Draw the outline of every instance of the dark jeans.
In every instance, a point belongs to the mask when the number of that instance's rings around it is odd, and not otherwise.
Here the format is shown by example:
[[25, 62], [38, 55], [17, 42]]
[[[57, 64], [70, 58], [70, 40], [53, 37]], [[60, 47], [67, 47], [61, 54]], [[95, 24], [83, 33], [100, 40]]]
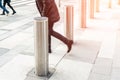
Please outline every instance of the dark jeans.
[[[16, 12], [11, 5], [9, 1], [4, 1], [3, 5], [5, 8], [6, 4], [12, 9], [13, 13]], [[5, 14], [5, 11], [3, 11], [3, 14]]]
[[9, 13], [9, 12], [6, 8], [2, 6], [2, 1], [0, 0], [0, 6], [3, 10], [4, 12]]

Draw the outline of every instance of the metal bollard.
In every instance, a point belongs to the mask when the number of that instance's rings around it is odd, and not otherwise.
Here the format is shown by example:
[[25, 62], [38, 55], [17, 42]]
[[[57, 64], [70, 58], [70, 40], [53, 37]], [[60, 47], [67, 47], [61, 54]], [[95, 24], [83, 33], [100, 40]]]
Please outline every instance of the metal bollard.
[[100, 1], [98, 0], [96, 0], [96, 12], [99, 12]]
[[66, 36], [69, 40], [73, 40], [73, 15], [74, 17], [73, 12], [74, 10], [72, 5], [66, 5], [66, 15], [65, 13], [66, 19], [65, 18], [66, 22], [65, 20], [66, 28]]
[[59, 0], [59, 7], [61, 7], [61, 1]]
[[35, 74], [38, 76], [47, 76], [48, 74], [49, 69], [48, 68], [48, 18], [46, 17], [36, 17], [34, 18], [35, 22]]
[[112, 6], [112, 0], [109, 0], [108, 4], [108, 8], [111, 8]]
[[82, 28], [86, 28], [86, 17], [87, 13], [86, 15], [87, 11], [87, 0], [81, 0], [81, 26]]
[[118, 5], [120, 5], [120, 0], [118, 0]]
[[90, 18], [93, 19], [94, 17], [94, 6], [95, 2], [94, 4], [95, 1], [94, 0], [90, 0]]

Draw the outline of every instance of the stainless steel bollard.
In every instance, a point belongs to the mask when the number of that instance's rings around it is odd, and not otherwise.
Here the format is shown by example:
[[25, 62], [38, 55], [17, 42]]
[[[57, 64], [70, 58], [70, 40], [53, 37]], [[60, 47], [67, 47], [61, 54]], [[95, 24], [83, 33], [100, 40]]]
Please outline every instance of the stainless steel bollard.
[[74, 16], [73, 18], [74, 15], [73, 14], [74, 10], [72, 5], [66, 5], [66, 15], [65, 13], [66, 18], [65, 21], [66, 19], [65, 23], [66, 27], [66, 31], [64, 32], [66, 32], [66, 36], [69, 40], [73, 40], [73, 20]]
[[48, 74], [49, 69], [48, 68], [48, 18], [46, 17], [36, 17], [34, 18], [35, 22], [35, 31], [34, 29], [35, 33], [35, 74], [38, 76], [47, 76]]
[[59, 8], [61, 5], [61, 1], [59, 0]]

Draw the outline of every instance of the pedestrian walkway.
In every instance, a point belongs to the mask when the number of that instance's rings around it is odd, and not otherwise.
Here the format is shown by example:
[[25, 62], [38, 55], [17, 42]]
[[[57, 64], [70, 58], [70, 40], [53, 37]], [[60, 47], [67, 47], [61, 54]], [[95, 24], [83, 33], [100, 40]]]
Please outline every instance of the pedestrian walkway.
[[[66, 53], [67, 51], [67, 47], [63, 43], [58, 40], [54, 38], [52, 38], [52, 49], [53, 53], [49, 55], [49, 66], [50, 68], [54, 68], [55, 70], [54, 74], [48, 79], [51, 80], [120, 80], [120, 75], [119, 77], [120, 69], [120, 48], [119, 50], [120, 44], [120, 16], [119, 18], [120, 10], [120, 6], [115, 6], [111, 9], [106, 8], [102, 9], [101, 9], [100, 13], [96, 13], [95, 15], [95, 19], [89, 19], [87, 16], [87, 28], [85, 29], [80, 28], [80, 23], [78, 16], [79, 16], [78, 11], [78, 5], [75, 5], [75, 13], [77, 13], [74, 17], [75, 22], [74, 27], [74, 43], [72, 49], [70, 53]], [[34, 28], [33, 21], [33, 17], [38, 15], [37, 10], [35, 10], [35, 12], [23, 10], [23, 11], [27, 12], [22, 14], [22, 9], [25, 9], [31, 6], [36, 6], [34, 5], [36, 4], [29, 2], [31, 3], [26, 5], [28, 6], [21, 7], [17, 6], [17, 13], [14, 17], [14, 19], [13, 16], [0, 16], [0, 47], [0, 80], [46, 80], [41, 78], [34, 76], [29, 75], [28, 73], [35, 67], [34, 62], [34, 37], [33, 26]], [[60, 10], [61, 16], [61, 20], [55, 24], [55, 28], [54, 29], [64, 35], [64, 24], [63, 17], [64, 19], [63, 12], [63, 5], [61, 5], [62, 10]], [[78, 4], [75, 0], [74, 4]], [[14, 0], [16, 4], [18, 2], [15, 0]], [[34, 8], [32, 7], [30, 8], [34, 10]], [[7, 22], [3, 21], [7, 19]], [[12, 18], [13, 20], [11, 21]]]

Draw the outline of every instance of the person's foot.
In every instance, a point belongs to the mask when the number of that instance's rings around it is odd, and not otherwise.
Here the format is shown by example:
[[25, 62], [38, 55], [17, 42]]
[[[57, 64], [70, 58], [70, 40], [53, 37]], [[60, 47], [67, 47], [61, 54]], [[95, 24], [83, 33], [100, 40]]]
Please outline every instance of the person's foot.
[[1, 13], [3, 14], [0, 14], [1, 15], [5, 15], [5, 13]]
[[3, 14], [0, 14], [1, 15], [6, 15], [2, 13]]
[[67, 46], [68, 46], [68, 50], [67, 52], [68, 54], [71, 50], [73, 42], [72, 40], [69, 40]]
[[12, 15], [13, 15], [17, 12], [13, 12]]

